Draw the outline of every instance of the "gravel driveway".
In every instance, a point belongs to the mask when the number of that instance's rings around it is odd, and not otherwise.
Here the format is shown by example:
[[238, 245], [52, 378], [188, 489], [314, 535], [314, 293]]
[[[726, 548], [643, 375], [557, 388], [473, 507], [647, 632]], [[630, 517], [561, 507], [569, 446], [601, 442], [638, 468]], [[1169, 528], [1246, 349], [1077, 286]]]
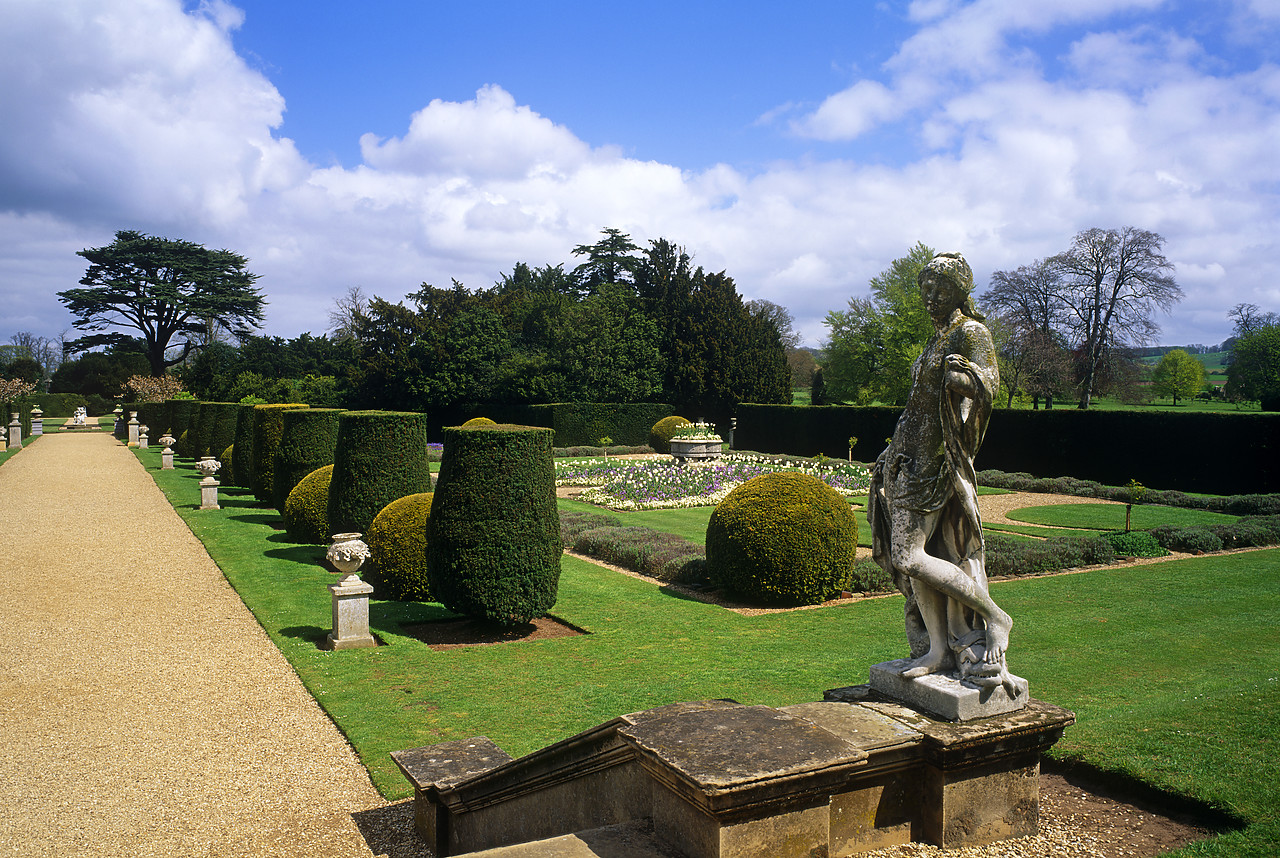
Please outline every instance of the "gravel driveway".
[[34, 442], [0, 467], [0, 624], [0, 853], [16, 855], [219, 855], [327, 856], [414, 855], [407, 804], [386, 806], [344, 738], [321, 710], [135, 457], [108, 434], [56, 432]]

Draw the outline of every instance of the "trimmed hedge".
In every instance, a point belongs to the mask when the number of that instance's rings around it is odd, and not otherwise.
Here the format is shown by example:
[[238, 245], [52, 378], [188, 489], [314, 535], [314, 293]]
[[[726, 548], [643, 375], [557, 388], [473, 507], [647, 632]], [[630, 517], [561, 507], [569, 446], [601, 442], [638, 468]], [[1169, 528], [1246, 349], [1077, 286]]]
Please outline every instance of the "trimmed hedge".
[[[1280, 492], [1280, 414], [1146, 411], [1104, 411], [1065, 408], [1046, 411], [995, 410], [976, 464], [978, 468], [1037, 474], [1070, 473], [1080, 479], [1121, 486], [1134, 479], [1145, 484], [1183, 491], [1225, 495]], [[901, 408], [821, 406], [739, 405], [734, 448], [766, 452], [783, 452], [811, 456], [821, 453], [834, 457], [848, 456], [847, 438], [857, 436], [854, 459], [872, 462], [884, 448], [884, 439], [891, 435]]]
[[325, 465], [333, 464], [336, 450], [339, 415], [343, 409], [304, 408], [283, 411], [281, 437], [275, 457], [272, 500], [274, 508], [281, 509], [293, 488], [308, 474]]
[[437, 438], [445, 427], [459, 425], [476, 416], [485, 416], [500, 423], [549, 427], [555, 432], [554, 447], [597, 446], [601, 437], [610, 437], [616, 445], [640, 446], [648, 444], [648, 432], [653, 423], [674, 412], [673, 406], [666, 403], [585, 403], [575, 402], [531, 405], [483, 404], [468, 404], [432, 409], [430, 435]]
[[573, 551], [666, 582], [700, 582], [705, 574], [706, 556], [704, 547], [681, 537], [638, 526], [603, 526], [583, 531], [577, 535], [572, 546]]
[[[1009, 473], [989, 468], [976, 474], [980, 485], [1019, 491], [1062, 494], [1111, 500], [1130, 503], [1130, 489], [1126, 486], [1107, 486], [1093, 480], [1082, 480], [1071, 477], [1037, 477], [1024, 473]], [[1280, 515], [1280, 494], [1210, 495], [1191, 495], [1175, 490], [1148, 489], [1142, 497], [1141, 503], [1212, 511], [1236, 515]]]
[[462, 428], [474, 428], [482, 426], [491, 426], [496, 425], [496, 421], [484, 416], [478, 416], [470, 419], [462, 424]]
[[334, 465], [328, 465], [314, 471], [298, 483], [287, 499], [282, 514], [287, 535], [294, 541], [315, 544], [327, 544], [335, 530], [328, 525], [328, 502]]
[[223, 483], [230, 486], [236, 486], [234, 471], [234, 444], [228, 446], [219, 457], [222, 466], [218, 474], [218, 476]]
[[296, 403], [254, 405], [253, 439], [252, 490], [256, 499], [265, 503], [272, 503], [274, 499], [273, 494], [275, 463], [275, 455], [279, 447], [283, 428], [283, 412], [287, 410], [306, 409], [309, 405]]
[[361, 575], [374, 588], [378, 598], [399, 601], [431, 601], [431, 593], [426, 561], [427, 535], [434, 493], [427, 492], [406, 496], [390, 503], [375, 517], [365, 538], [370, 550], [372, 562]]
[[427, 417], [423, 413], [367, 410], [342, 412], [339, 416], [333, 480], [329, 496], [328, 517], [335, 532], [366, 532], [379, 512], [388, 504], [403, 497], [432, 490], [427, 453]]
[[[237, 403], [218, 402], [212, 404], [212, 421], [205, 440], [210, 455], [221, 456], [226, 449], [234, 444], [236, 428], [242, 406]], [[231, 466], [231, 462], [223, 462], [223, 467], [229, 470]]]
[[233, 455], [232, 470], [235, 481], [234, 485], [245, 488], [251, 488], [253, 484], [253, 440], [254, 406], [250, 404], [239, 404], [233, 446]]
[[[168, 408], [167, 417], [161, 429], [161, 434], [167, 431], [176, 439], [180, 438], [182, 433], [186, 431], [189, 425], [192, 413], [198, 404], [196, 400], [188, 399], [170, 399], [165, 401]], [[175, 447], [175, 452], [179, 452]]]
[[706, 534], [707, 565], [711, 577], [744, 600], [791, 604], [818, 604], [847, 588], [857, 549], [857, 520], [847, 501], [832, 488], [812, 475], [795, 472], [777, 472], [755, 477], [732, 490], [711, 515]]
[[653, 424], [649, 431], [648, 438], [648, 445], [653, 448], [656, 453], [670, 454], [670, 442], [678, 428], [691, 422], [685, 418], [678, 416], [667, 416]]
[[553, 431], [545, 428], [503, 424], [475, 429], [448, 428], [443, 431], [444, 452], [436, 488], [428, 539], [428, 566], [432, 591], [438, 600], [453, 611], [507, 625], [526, 623], [550, 609], [556, 602], [562, 552], [556, 500], [554, 467], [551, 454]]

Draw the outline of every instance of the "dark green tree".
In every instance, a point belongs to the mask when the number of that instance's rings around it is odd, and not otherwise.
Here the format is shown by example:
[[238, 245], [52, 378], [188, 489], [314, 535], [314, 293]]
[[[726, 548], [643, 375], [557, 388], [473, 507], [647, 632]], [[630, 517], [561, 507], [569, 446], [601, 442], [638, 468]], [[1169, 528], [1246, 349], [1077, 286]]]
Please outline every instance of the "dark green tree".
[[1280, 411], [1280, 324], [1264, 324], [1255, 326], [1237, 337], [1231, 351], [1227, 385], [1227, 397], [1239, 400], [1259, 401], [1264, 411]]
[[63, 362], [54, 373], [49, 390], [55, 393], [76, 393], [87, 396], [94, 395], [109, 400], [121, 394], [125, 382], [133, 375], [146, 375], [149, 371], [149, 364], [142, 355], [131, 351], [114, 351], [110, 353], [96, 352], [85, 353], [76, 359]]
[[573, 276], [581, 295], [593, 295], [602, 284], [632, 284], [643, 259], [638, 255], [639, 247], [632, 242], [630, 236], [615, 228], [602, 229], [603, 238], [594, 245], [577, 245], [572, 252], [574, 256], [586, 256], [588, 260], [575, 267]]
[[[258, 276], [245, 270], [249, 260], [228, 250], [210, 250], [192, 242], [155, 237], [134, 231], [118, 231], [112, 244], [77, 252], [90, 263], [79, 288], [57, 293], [75, 319], [74, 327], [88, 331], [105, 331], [112, 328], [127, 328], [141, 332], [152, 376], [161, 376], [167, 368], [184, 361], [192, 349], [206, 341], [210, 330], [220, 326], [240, 337], [261, 325], [265, 300], [254, 284]], [[119, 342], [126, 335], [116, 331], [80, 337], [70, 345], [76, 351]], [[181, 345], [181, 352], [171, 359], [166, 354], [173, 345]]]

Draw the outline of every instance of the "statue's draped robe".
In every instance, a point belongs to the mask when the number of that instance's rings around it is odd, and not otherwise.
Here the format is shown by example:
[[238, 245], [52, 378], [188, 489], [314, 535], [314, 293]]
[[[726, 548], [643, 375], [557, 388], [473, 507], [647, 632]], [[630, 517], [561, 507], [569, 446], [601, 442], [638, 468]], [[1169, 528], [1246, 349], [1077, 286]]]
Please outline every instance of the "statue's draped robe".
[[[906, 628], [913, 658], [929, 651], [929, 640], [913, 589], [924, 585], [892, 566], [892, 508], [907, 509], [925, 514], [941, 511], [932, 533], [926, 534], [925, 552], [958, 565], [983, 591], [987, 589], [983, 538], [976, 497], [976, 480], [973, 462], [983, 440], [999, 381], [994, 347], [985, 325], [963, 316], [945, 330], [934, 335], [912, 367], [912, 389], [889, 446], [878, 459], [873, 472], [868, 513], [873, 539], [873, 556], [877, 564], [894, 575], [895, 582], [906, 597]], [[950, 647], [959, 661], [973, 659], [967, 648], [985, 639], [982, 618], [958, 602], [947, 599], [947, 617]], [[968, 372], [974, 396], [945, 391], [946, 357], [951, 354], [963, 355], [976, 367]]]

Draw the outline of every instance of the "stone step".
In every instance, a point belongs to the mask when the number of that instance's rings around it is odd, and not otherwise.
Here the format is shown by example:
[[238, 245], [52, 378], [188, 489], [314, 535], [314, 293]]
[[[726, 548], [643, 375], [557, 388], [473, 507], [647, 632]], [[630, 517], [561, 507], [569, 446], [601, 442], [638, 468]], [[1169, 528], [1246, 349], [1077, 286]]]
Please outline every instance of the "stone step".
[[680, 858], [679, 854], [664, 846], [655, 836], [651, 820], [642, 819], [548, 839], [469, 853], [458, 858]]

